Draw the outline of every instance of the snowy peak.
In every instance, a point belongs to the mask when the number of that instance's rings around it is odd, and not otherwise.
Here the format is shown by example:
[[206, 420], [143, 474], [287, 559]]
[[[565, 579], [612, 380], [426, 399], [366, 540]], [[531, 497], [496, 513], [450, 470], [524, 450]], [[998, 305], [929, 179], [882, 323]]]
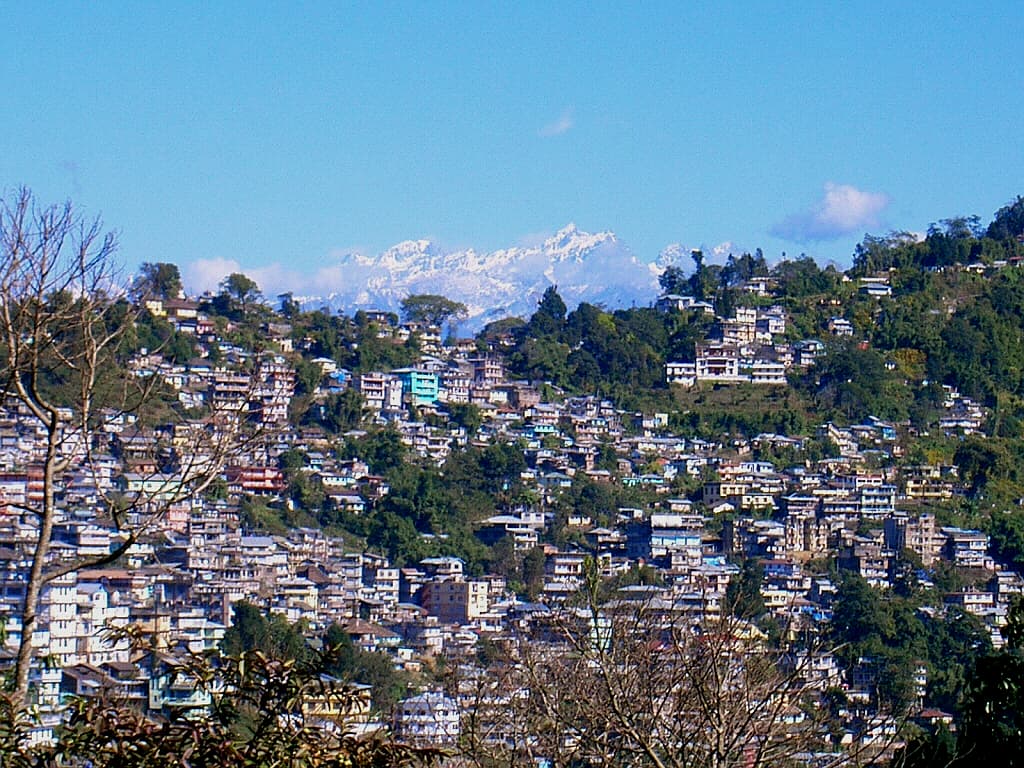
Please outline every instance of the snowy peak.
[[[587, 233], [571, 223], [538, 245], [479, 252], [473, 249], [446, 251], [426, 239], [402, 241], [376, 256], [346, 254], [321, 271], [320, 287], [330, 293], [326, 303], [343, 312], [372, 308], [398, 310], [405, 296], [420, 293], [441, 294], [467, 305], [468, 318], [462, 330], [472, 330], [503, 316], [531, 316], [545, 289], [554, 284], [570, 308], [585, 300], [612, 308], [651, 304], [657, 293], [656, 275], [610, 232]], [[317, 308], [325, 303], [324, 298], [312, 298], [304, 304]]]
[[615, 234], [609, 231], [592, 234], [580, 231], [574, 223], [570, 223], [559, 231], [553, 236], [544, 241], [543, 250], [555, 258], [581, 258], [589, 251], [603, 244], [617, 242]]
[[386, 250], [381, 256], [381, 260], [403, 261], [430, 256], [434, 255], [434, 249], [433, 244], [428, 240], [423, 239], [419, 240], [408, 240], [397, 244]]

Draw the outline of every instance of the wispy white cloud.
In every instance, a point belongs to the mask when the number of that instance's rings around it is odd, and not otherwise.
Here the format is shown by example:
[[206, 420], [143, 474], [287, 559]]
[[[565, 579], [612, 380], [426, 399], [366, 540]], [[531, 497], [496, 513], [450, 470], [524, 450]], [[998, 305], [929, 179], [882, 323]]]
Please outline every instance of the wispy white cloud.
[[243, 271], [237, 260], [216, 257], [208, 259], [198, 259], [183, 265], [183, 281], [188, 292], [192, 294], [197, 294], [207, 291], [216, 291], [221, 281], [230, 274]]
[[859, 190], [855, 186], [829, 182], [825, 184], [822, 198], [808, 210], [790, 215], [773, 227], [770, 233], [784, 239], [800, 242], [830, 240], [880, 226], [880, 214], [887, 208], [891, 201], [886, 193]]
[[689, 272], [694, 269], [693, 252], [697, 250], [702, 252], [705, 264], [714, 264], [723, 265], [727, 263], [729, 255], [741, 252], [736, 243], [731, 240], [727, 240], [710, 247], [704, 244], [688, 246], [679, 243], [673, 243], [663, 249], [655, 263], [660, 269], [670, 265], [679, 267]]
[[216, 292], [224, 278], [233, 273], [242, 272], [255, 281], [265, 296], [272, 297], [284, 291], [300, 291], [308, 286], [310, 280], [278, 263], [257, 267], [243, 268], [237, 260], [218, 257], [206, 259], [198, 259], [184, 265], [182, 270], [185, 287], [189, 294], [200, 294], [206, 291]]
[[538, 135], [542, 137], [552, 137], [562, 135], [571, 130], [575, 124], [573, 112], [572, 108], [566, 108], [556, 120], [544, 126], [538, 131]]

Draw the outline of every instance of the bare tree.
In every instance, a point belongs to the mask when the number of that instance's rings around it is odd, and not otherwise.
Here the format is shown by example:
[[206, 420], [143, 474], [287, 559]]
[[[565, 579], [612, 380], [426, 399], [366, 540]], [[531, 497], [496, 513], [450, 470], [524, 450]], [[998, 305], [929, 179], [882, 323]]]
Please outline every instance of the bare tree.
[[502, 657], [459, 681], [464, 707], [464, 755], [475, 766], [529, 765], [540, 759], [553, 766], [651, 766], [655, 768], [758, 768], [812, 764], [828, 768], [871, 764], [890, 757], [899, 722], [887, 712], [868, 718], [838, 715], [828, 704], [828, 692], [840, 685], [838, 667], [823, 672], [815, 664], [826, 652], [811, 641], [798, 648], [774, 648], [752, 624], [729, 615], [699, 616], [662, 599], [597, 601], [596, 584], [590, 584], [582, 604], [555, 612], [532, 632], [509, 639]]
[[0, 382], [3, 404], [33, 426], [41, 444], [37, 461], [41, 468], [41, 497], [12, 506], [33, 524], [33, 539], [27, 555], [30, 564], [20, 613], [21, 635], [15, 661], [14, 703], [27, 704], [41, 596], [46, 585], [74, 571], [115, 562], [163, 517], [169, 507], [203, 490], [215, 479], [247, 420], [237, 409], [210, 416], [211, 429], [173, 430], [163, 439], [150, 442], [146, 475], [117, 492], [106, 484], [96, 513], [107, 515], [121, 536], [107, 554], [54, 556], [51, 547], [55, 526], [61, 519], [60, 494], [67, 472], [97, 467], [93, 451], [103, 450], [113, 425], [143, 414], [162, 386], [157, 375], [129, 375], [125, 365], [137, 309], [128, 301], [116, 265], [117, 240], [113, 232], [105, 232], [99, 220], [86, 220], [70, 203], [42, 208], [26, 188], [0, 202]]

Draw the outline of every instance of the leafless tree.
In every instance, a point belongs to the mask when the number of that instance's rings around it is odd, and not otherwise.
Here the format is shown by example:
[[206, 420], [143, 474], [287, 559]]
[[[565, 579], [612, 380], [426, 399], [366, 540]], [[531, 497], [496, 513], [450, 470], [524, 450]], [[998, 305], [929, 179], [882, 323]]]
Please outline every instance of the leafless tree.
[[[51, 547], [55, 526], [61, 519], [59, 495], [68, 472], [96, 466], [94, 452], [102, 449], [114, 425], [143, 414], [163, 384], [156, 375], [129, 375], [123, 363], [137, 316], [135, 307], [126, 297], [116, 263], [117, 241], [115, 234], [104, 230], [99, 219], [87, 220], [70, 204], [41, 207], [28, 189], [22, 189], [0, 201], [0, 392], [4, 405], [17, 411], [20, 418], [34, 425], [42, 445], [36, 460], [41, 467], [41, 499], [8, 505], [33, 523], [34, 536], [28, 554], [30, 566], [20, 613], [21, 635], [15, 661], [13, 701], [27, 703], [41, 596], [46, 585], [70, 572], [115, 562], [161, 519], [169, 507], [203, 491], [217, 476], [228, 454], [236, 447], [246, 420], [238, 408], [210, 416], [210, 428], [175, 432], [149, 445], [153, 459], [145, 477], [132, 488], [114, 494], [107, 484], [98, 508], [120, 532], [119, 542], [103, 555], [54, 557]], [[161, 483], [156, 461], [166, 464], [169, 456], [175, 461], [174, 479]]]
[[508, 639], [501, 658], [459, 680], [465, 712], [463, 742], [465, 760], [476, 766], [530, 765], [541, 759], [552, 766], [650, 766], [658, 768], [766, 768], [812, 764], [824, 768], [870, 765], [891, 754], [899, 723], [890, 713], [865, 718], [841, 717], [827, 705], [828, 691], [839, 686], [838, 672], [815, 670], [815, 662], [825, 652], [810, 640], [801, 649], [772, 647], [754, 625], [727, 615], [697, 617], [659, 599], [630, 601], [585, 599], [583, 604], [557, 611], [535, 631]]

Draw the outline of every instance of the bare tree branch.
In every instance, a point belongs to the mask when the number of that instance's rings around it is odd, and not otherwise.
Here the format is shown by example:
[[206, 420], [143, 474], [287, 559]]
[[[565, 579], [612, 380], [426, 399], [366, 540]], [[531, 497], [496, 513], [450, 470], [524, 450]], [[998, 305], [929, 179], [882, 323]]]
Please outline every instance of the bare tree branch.
[[[235, 406], [215, 405], [206, 424], [182, 438], [154, 441], [148, 463], [152, 469], [133, 481], [126, 476], [123, 489], [115, 492], [96, 475], [95, 450], [110, 439], [108, 426], [129, 416], [138, 417], [160, 396], [162, 385], [157, 376], [141, 377], [127, 374], [122, 346], [126, 333], [133, 328], [139, 309], [129, 301], [114, 259], [118, 242], [113, 232], [105, 232], [100, 221], [84, 219], [70, 203], [40, 208], [27, 188], [0, 202], [0, 384], [2, 401], [15, 403], [32, 417], [42, 437], [42, 500], [13, 507], [32, 514], [38, 523], [28, 557], [30, 565], [21, 613], [22, 632], [15, 663], [15, 697], [22, 703], [28, 702], [30, 670], [35, 662], [33, 642], [44, 585], [79, 569], [109, 564], [128, 554], [132, 546], [162, 523], [170, 507], [201, 493], [216, 479], [231, 455], [257, 438], [260, 432]], [[54, 526], [61, 521], [60, 494], [65, 473], [83, 468], [91, 473], [100, 498], [95, 513], [109, 515], [124, 538], [109, 551], [96, 556], [56, 558], [50, 553]]]

